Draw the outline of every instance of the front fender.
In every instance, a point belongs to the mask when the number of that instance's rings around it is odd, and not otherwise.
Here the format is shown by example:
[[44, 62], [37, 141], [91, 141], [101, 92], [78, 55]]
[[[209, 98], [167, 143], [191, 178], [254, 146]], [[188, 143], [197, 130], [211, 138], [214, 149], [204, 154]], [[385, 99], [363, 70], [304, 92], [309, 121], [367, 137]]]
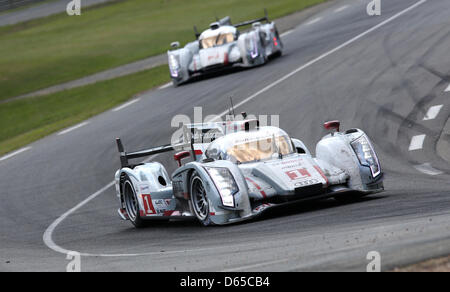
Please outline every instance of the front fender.
[[260, 65], [264, 64], [265, 60], [265, 52], [263, 47], [261, 41], [259, 34], [257, 30], [254, 30], [249, 32], [241, 34], [238, 40], [238, 46], [243, 62], [243, 66], [248, 67]]
[[350, 176], [349, 185], [351, 189], [362, 191], [368, 191], [374, 188], [377, 188], [378, 184], [382, 182], [383, 175], [381, 174], [374, 178], [371, 173], [369, 168], [360, 164], [359, 160], [351, 145], [351, 142], [362, 136], [366, 136], [370, 140], [364, 132], [358, 129], [353, 130], [345, 133], [334, 133], [334, 135], [327, 135], [316, 145], [316, 154], [318, 159], [325, 161], [345, 171]]
[[190, 50], [186, 48], [182, 48], [177, 50], [167, 52], [169, 68], [171, 77], [173, 80], [177, 80], [179, 82], [186, 82], [189, 78], [189, 66], [193, 59], [194, 53]]

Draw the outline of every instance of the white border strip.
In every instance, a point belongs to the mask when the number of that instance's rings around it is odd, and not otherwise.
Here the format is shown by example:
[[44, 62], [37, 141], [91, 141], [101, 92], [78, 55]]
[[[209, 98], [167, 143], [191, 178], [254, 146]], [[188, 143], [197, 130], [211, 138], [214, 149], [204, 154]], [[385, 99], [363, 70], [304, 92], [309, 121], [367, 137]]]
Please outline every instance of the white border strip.
[[172, 82], [170, 82], [166, 84], [159, 87], [158, 89], [160, 90], [168, 88], [171, 86], [172, 86]]
[[141, 100], [139, 99], [141, 98], [137, 98], [135, 99], [130, 101], [118, 107], [113, 109], [112, 111], [115, 112], [119, 111]]
[[334, 10], [334, 13], [338, 13], [343, 11], [347, 9], [348, 7], [349, 9], [349, 5], [345, 5], [341, 7]]
[[83, 122], [79, 124], [69, 128], [58, 133], [58, 135], [63, 135], [73, 131], [87, 125], [88, 124], [90, 123], [86, 121], [87, 122]]
[[445, 92], [450, 92], [450, 84], [445, 90]]
[[68, 211], [62, 215], [49, 226], [45, 232], [43, 236], [44, 243], [51, 249], [59, 253], [67, 254], [71, 251], [65, 249], [59, 246], [53, 241], [52, 236], [53, 232], [59, 224], [63, 221], [69, 216], [76, 211], [81, 208], [95, 198], [113, 186], [116, 182], [112, 181], [102, 188], [90, 196]]
[[429, 163], [425, 163], [423, 164], [414, 166], [417, 170], [425, 174], [433, 176], [439, 175], [443, 174], [443, 172], [432, 167], [433, 166]]
[[290, 34], [294, 32], [294, 29], [290, 29], [292, 30], [289, 30], [281, 34], [280, 37], [283, 37], [281, 38], [285, 37]]
[[[366, 35], [376, 30], [392, 21], [406, 13], [428, 1], [429, 0], [422, 0], [417, 3], [402, 11], [365, 32], [346, 42], [340, 46], [330, 51], [311, 61], [264, 88], [236, 105], [235, 107], [239, 107], [284, 81], [288, 79], [297, 73], [314, 64], [328, 56], [357, 41]], [[115, 184], [111, 182], [102, 188], [62, 215], [51, 224], [44, 233], [43, 238], [44, 243], [51, 249], [60, 253], [67, 254], [69, 251], [57, 245], [52, 239], [52, 235], [57, 226], [69, 216], [107, 190]], [[127, 255], [94, 255], [97, 256], [129, 256]], [[229, 111], [224, 111], [220, 116], [226, 115]], [[156, 155], [147, 159], [147, 162], [156, 157]], [[130, 256], [136, 256], [139, 254], [130, 254]], [[90, 254], [80, 254], [83, 255], [95, 256]]]
[[0, 161], [3, 161], [15, 156], [26, 151], [30, 150], [33, 147], [27, 147], [20, 149], [16, 151], [6, 155], [2, 157], [0, 157]]
[[307, 26], [314, 24], [322, 20], [322, 17], [318, 17], [310, 21], [305, 24]]
[[409, 147], [409, 151], [413, 151], [422, 149], [426, 136], [427, 135], [423, 134], [421, 135], [417, 135], [412, 137], [411, 142]]
[[425, 121], [430, 120], [432, 120], [436, 118], [439, 114], [443, 106], [444, 105], [435, 105], [437, 106], [430, 107], [423, 120]]

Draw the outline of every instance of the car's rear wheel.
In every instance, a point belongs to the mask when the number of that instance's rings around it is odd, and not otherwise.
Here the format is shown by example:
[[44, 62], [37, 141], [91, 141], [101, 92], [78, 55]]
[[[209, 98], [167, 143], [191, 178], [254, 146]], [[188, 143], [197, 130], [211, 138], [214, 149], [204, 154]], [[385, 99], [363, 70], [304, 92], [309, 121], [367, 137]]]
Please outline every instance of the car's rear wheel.
[[204, 225], [207, 226], [212, 224], [210, 217], [210, 203], [208, 199], [207, 194], [203, 180], [198, 174], [199, 173], [194, 172], [191, 178], [190, 183], [190, 189], [191, 205], [194, 212], [199, 221]]
[[125, 176], [123, 180], [122, 187], [122, 191], [125, 209], [131, 222], [136, 228], [140, 228], [145, 227], [147, 222], [142, 219], [140, 215], [140, 209], [138, 199], [131, 180], [128, 176]]

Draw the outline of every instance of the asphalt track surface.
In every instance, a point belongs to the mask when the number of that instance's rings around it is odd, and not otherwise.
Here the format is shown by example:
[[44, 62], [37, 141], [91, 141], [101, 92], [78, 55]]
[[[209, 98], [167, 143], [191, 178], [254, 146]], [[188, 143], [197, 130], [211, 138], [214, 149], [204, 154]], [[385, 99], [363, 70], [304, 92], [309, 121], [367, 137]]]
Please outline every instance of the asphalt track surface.
[[[444, 92], [450, 83], [450, 60], [447, 53], [450, 43], [450, 2], [446, 0], [409, 0], [383, 1], [382, 16], [370, 17], [366, 14], [366, 1], [338, 1], [283, 37], [286, 49], [284, 56], [271, 62], [266, 66], [205, 79], [176, 88], [168, 87], [150, 92], [127, 106], [100, 115], [75, 128], [48, 137], [32, 144], [19, 153], [0, 159], [1, 194], [0, 215], [0, 271], [64, 271], [68, 263], [64, 252], [75, 251], [82, 253], [82, 271], [366, 271], [368, 251], [380, 251], [383, 270], [450, 253], [450, 165], [436, 154], [436, 143], [450, 113], [450, 92]], [[228, 110], [230, 94], [239, 106], [236, 110], [258, 115], [280, 115], [280, 126], [293, 136], [302, 139], [313, 151], [315, 144], [325, 133], [321, 126], [325, 120], [340, 119], [344, 128], [357, 127], [365, 130], [373, 140], [386, 174], [386, 192], [351, 204], [342, 205], [332, 200], [291, 207], [270, 213], [258, 220], [232, 226], [204, 228], [195, 221], [157, 223], [146, 229], [136, 230], [127, 222], [120, 221], [116, 214], [117, 204], [111, 182], [120, 160], [113, 140], [120, 135], [126, 148], [132, 150], [168, 143], [175, 128], [171, 128], [171, 119], [179, 113], [193, 117], [193, 106], [202, 106], [204, 115], [218, 114]], [[436, 118], [424, 120], [429, 107], [443, 104]], [[173, 169], [175, 165], [170, 155], [156, 157]], [[424, 140], [414, 137], [426, 134]]]

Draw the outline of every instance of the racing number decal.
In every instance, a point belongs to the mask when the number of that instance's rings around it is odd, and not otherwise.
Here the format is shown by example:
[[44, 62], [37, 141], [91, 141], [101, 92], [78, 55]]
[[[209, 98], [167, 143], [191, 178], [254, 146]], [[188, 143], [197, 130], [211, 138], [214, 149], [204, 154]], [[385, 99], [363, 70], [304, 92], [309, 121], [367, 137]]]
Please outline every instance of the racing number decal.
[[142, 195], [143, 201], [145, 212], [147, 214], [156, 214], [156, 212], [152, 203], [151, 195]]
[[311, 175], [306, 168], [302, 168], [304, 169], [299, 169], [285, 172], [288, 177], [293, 181], [300, 179], [306, 178], [307, 177], [311, 177]]
[[220, 57], [220, 55], [218, 51], [216, 55], [209, 55], [208, 57], [208, 61], [210, 61], [214, 59], [219, 59]]

